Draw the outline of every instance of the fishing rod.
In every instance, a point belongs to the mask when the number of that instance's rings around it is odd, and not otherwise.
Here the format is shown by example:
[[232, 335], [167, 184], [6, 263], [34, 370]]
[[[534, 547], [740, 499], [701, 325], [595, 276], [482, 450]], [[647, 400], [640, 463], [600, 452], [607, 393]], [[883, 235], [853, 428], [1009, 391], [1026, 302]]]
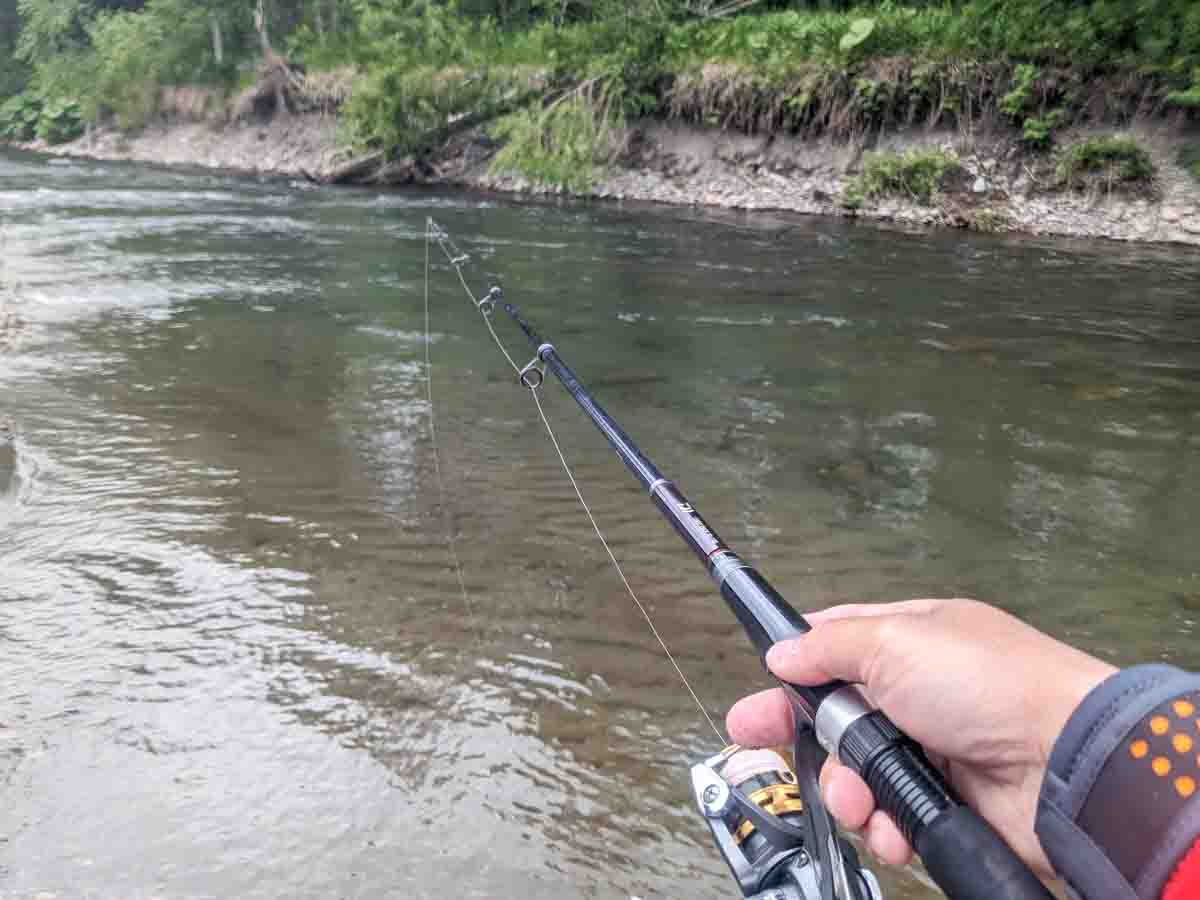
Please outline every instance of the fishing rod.
[[[934, 882], [953, 900], [1049, 900], [1051, 893], [1003, 840], [977, 813], [963, 803], [914, 742], [905, 736], [881, 711], [873, 708], [858, 686], [839, 681], [813, 687], [781, 682], [796, 711], [810, 724], [821, 746], [862, 777], [870, 787], [879, 807], [891, 816], [920, 857]], [[610, 444], [625, 465], [648, 492], [655, 505], [702, 562], [762, 659], [775, 643], [808, 633], [812, 627], [776, 590], [765, 577], [729, 548], [671, 480], [667, 479], [582, 384], [551, 343], [544, 341], [511, 303], [502, 306], [537, 350], [534, 359], [519, 376], [526, 387], [540, 386], [544, 368], [553, 374]]]
[[[739, 810], [770, 843], [792, 841], [817, 858], [820, 875], [817, 896], [824, 900], [858, 900], [872, 895], [870, 886], [850, 885], [845, 872], [858, 867], [837, 835], [814, 789], [816, 760], [804, 739], [810, 732], [818, 746], [860, 775], [869, 786], [879, 808], [887, 812], [921, 858], [931, 878], [951, 900], [1052, 900], [1051, 893], [990, 825], [960, 799], [918, 746], [867, 700], [859, 687], [839, 680], [815, 687], [780, 681], [796, 713], [795, 762], [807, 810], [807, 829], [794, 828], [750, 802], [720, 773], [729, 751], [692, 768], [696, 800], [744, 893], [748, 894], [745, 852], [724, 842], [726, 835], [715, 824]], [[497, 343], [535, 399], [548, 371], [553, 374], [599, 431], [708, 572], [763, 661], [773, 644], [808, 633], [812, 627], [758, 571], [731, 550], [670, 479], [666, 478], [583, 385], [552, 344], [542, 338], [496, 286], [478, 301], [467, 289]], [[523, 368], [517, 367], [496, 335], [489, 318], [498, 304], [509, 315], [535, 349], [535, 357]], [[461, 280], [464, 255], [452, 253], [443, 245]]]

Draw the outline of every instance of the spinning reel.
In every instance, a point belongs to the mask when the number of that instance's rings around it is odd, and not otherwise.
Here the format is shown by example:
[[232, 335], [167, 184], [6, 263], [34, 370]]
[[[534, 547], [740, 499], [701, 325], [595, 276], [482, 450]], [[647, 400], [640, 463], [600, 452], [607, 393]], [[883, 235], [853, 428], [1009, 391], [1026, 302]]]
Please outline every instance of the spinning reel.
[[857, 852], [838, 832], [820, 797], [818, 774], [825, 757], [811, 728], [798, 727], [793, 752], [795, 765], [791, 767], [780, 753], [773, 750], [749, 750], [733, 746], [691, 768], [693, 795], [719, 849], [746, 900], [884, 900], [877, 878], [860, 864]]

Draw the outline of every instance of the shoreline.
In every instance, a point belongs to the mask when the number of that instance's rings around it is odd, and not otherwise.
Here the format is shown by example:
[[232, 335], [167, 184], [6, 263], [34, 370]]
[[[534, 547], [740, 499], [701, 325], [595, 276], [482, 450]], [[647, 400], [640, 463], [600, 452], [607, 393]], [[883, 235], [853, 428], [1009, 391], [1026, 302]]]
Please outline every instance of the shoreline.
[[[552, 196], [867, 219], [911, 226], [963, 228], [1020, 235], [1076, 237], [1200, 247], [1200, 182], [1178, 163], [1178, 151], [1190, 138], [1176, 129], [1145, 124], [1120, 129], [1096, 128], [1065, 133], [1066, 141], [1101, 136], [1133, 137], [1150, 154], [1157, 171], [1152, 193], [1126, 193], [1095, 183], [1087, 190], [1047, 189], [1043, 179], [1047, 158], [1031, 156], [1009, 134], [964, 135], [917, 128], [880, 135], [873, 143], [802, 139], [781, 135], [748, 135], [661, 121], [646, 121], [631, 128], [625, 153], [586, 192], [574, 193], [532, 184], [522, 177], [488, 171], [493, 148], [482, 129], [460, 135], [419, 166], [410, 159], [362, 167], [338, 144], [335, 115], [313, 113], [275, 117], [270, 121], [219, 126], [195, 121], [153, 126], [130, 136], [105, 128], [58, 147], [38, 143], [14, 145], [19, 149], [60, 157], [195, 167], [262, 176], [297, 177], [316, 182], [379, 186], [410, 184], [453, 186], [519, 195]], [[961, 167], [958, 180], [928, 203], [897, 195], [871, 199], [852, 211], [838, 199], [868, 151], [903, 152], [936, 149], [956, 155]]]

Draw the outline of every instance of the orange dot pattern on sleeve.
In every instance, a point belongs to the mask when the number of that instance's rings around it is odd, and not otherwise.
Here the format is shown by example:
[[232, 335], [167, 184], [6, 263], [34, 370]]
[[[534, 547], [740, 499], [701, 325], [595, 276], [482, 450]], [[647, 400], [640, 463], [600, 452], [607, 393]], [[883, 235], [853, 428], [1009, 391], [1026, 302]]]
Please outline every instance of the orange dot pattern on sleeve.
[[1133, 760], [1145, 760], [1154, 776], [1165, 779], [1174, 775], [1170, 783], [1177, 796], [1183, 799], [1191, 798], [1200, 786], [1200, 754], [1193, 755], [1193, 751], [1200, 747], [1200, 717], [1197, 717], [1198, 705], [1190, 700], [1177, 698], [1143, 723], [1144, 732], [1132, 735], [1127, 750]]

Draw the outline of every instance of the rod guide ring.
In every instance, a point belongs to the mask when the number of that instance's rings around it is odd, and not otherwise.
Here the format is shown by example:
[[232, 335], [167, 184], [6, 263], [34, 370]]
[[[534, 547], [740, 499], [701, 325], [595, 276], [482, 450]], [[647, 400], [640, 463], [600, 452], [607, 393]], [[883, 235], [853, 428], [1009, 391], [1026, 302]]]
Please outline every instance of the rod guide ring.
[[478, 301], [477, 305], [480, 312], [486, 316], [491, 315], [495, 307], [495, 303], [502, 298], [502, 292], [501, 288], [497, 286], [493, 286], [483, 298]]
[[535, 390], [543, 384], [545, 377], [545, 370], [539, 358], [537, 356], [521, 370], [519, 376], [520, 383], [531, 390]]

